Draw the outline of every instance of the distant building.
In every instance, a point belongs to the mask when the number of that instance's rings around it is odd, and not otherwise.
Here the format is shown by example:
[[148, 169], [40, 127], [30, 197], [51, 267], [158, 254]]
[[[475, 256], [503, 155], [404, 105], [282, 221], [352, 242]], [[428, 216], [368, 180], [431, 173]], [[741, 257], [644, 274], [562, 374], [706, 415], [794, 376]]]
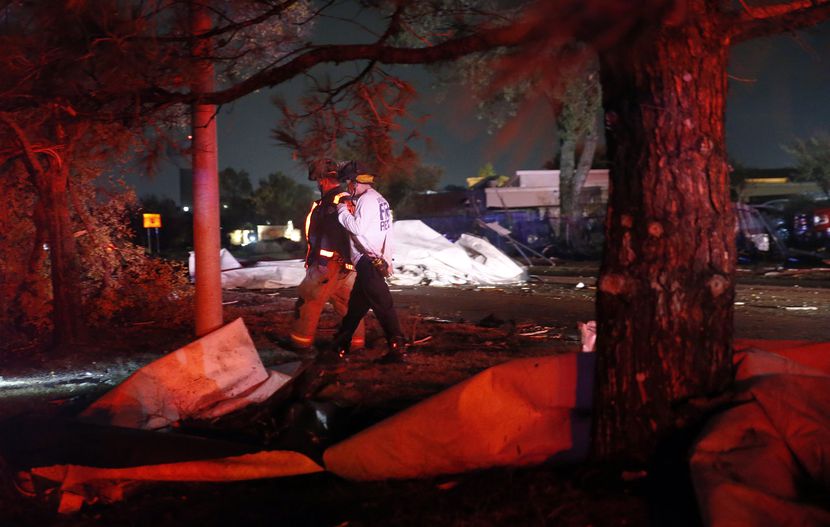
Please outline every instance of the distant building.
[[736, 194], [735, 200], [746, 203], [759, 203], [796, 196], [806, 196], [817, 197], [824, 194], [815, 182], [794, 182], [795, 169], [785, 168], [761, 169], [750, 168], [736, 170], [732, 175], [732, 185]]
[[179, 178], [180, 206], [192, 209], [193, 203], [193, 173], [191, 169], [179, 168]]
[[[509, 186], [493, 186], [485, 188], [486, 207], [494, 209], [506, 209], [531, 208], [544, 210], [545, 215], [552, 218], [559, 217], [560, 213], [560, 170], [519, 170]], [[586, 204], [607, 204], [609, 184], [609, 171], [605, 169], [591, 169], [581, 191], [582, 202]]]

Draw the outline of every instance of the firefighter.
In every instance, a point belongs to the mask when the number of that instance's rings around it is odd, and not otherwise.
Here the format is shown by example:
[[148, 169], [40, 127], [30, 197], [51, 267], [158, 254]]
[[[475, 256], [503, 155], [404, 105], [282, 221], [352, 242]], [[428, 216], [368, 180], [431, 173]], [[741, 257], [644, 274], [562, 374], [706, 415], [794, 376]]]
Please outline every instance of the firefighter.
[[[323, 159], [309, 165], [309, 180], [316, 180], [321, 198], [312, 204], [305, 223], [305, 232], [307, 241], [306, 274], [298, 289], [298, 299], [295, 306], [294, 317], [290, 333], [291, 345], [297, 351], [311, 350], [322, 309], [327, 302], [331, 302], [336, 312], [342, 317], [347, 311], [348, 299], [356, 277], [353, 265], [349, 261], [350, 256], [349, 235], [338, 221], [336, 208], [339, 200], [347, 195], [342, 189], [338, 176], [337, 164], [333, 160]], [[350, 340], [352, 349], [362, 349], [365, 345], [364, 325], [362, 320]]]
[[392, 267], [391, 244], [392, 214], [387, 200], [373, 188], [375, 176], [373, 172], [358, 162], [351, 161], [340, 168], [340, 177], [346, 181], [354, 203], [353, 212], [345, 202], [337, 205], [337, 215], [340, 222], [350, 234], [351, 252], [351, 262], [355, 267], [357, 276], [348, 303], [348, 310], [334, 339], [335, 348], [339, 357], [346, 358], [350, 350], [350, 340], [369, 309], [372, 309], [383, 330], [389, 346], [388, 351], [380, 360], [387, 363], [403, 362], [406, 355], [406, 343], [388, 286], [384, 278], [391, 275]]

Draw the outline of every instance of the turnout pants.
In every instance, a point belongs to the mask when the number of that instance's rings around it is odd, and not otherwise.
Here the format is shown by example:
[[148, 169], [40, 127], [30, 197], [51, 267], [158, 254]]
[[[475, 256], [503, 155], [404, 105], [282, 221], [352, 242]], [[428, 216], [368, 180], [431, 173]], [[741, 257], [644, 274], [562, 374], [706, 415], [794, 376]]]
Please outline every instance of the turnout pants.
[[394, 338], [403, 336], [399, 320], [393, 304], [393, 300], [387, 284], [379, 270], [374, 267], [368, 257], [363, 256], [356, 265], [356, 278], [348, 303], [348, 310], [342, 321], [340, 329], [335, 337], [335, 341], [343, 345], [353, 338], [369, 309], [371, 308], [382, 328], [387, 339], [390, 343]]
[[[298, 299], [295, 306], [294, 317], [290, 334], [290, 338], [293, 345], [298, 348], [310, 348], [313, 344], [316, 331], [323, 308], [326, 302], [331, 302], [336, 313], [341, 317], [346, 314], [349, 296], [355, 282], [356, 272], [344, 269], [343, 264], [331, 258], [326, 266], [314, 265], [309, 266], [305, 276], [298, 288]], [[351, 347], [357, 349], [363, 348], [365, 344], [365, 334], [364, 325], [362, 321], [355, 328], [351, 337]]]

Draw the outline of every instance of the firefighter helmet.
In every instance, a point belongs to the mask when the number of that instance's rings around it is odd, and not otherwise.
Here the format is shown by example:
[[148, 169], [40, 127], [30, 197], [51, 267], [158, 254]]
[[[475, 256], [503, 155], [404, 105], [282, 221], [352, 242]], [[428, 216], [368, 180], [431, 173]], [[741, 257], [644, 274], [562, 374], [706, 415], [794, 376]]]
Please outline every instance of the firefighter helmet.
[[342, 181], [354, 181], [361, 183], [373, 184], [377, 173], [359, 161], [349, 161], [341, 167], [338, 173], [338, 178]]
[[331, 177], [336, 178], [338, 174], [338, 165], [334, 160], [327, 158], [323, 158], [311, 162], [308, 166], [308, 180], [315, 181], [327, 177]]

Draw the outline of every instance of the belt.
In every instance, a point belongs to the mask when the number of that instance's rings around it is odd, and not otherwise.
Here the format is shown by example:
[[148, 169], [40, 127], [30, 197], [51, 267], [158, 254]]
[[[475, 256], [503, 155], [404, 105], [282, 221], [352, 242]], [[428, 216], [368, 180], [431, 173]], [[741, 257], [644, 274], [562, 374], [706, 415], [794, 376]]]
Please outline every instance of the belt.
[[353, 265], [345, 260], [342, 256], [335, 252], [324, 249], [320, 249], [319, 254], [324, 257], [331, 259], [342, 264], [345, 269], [353, 271], [355, 269]]

